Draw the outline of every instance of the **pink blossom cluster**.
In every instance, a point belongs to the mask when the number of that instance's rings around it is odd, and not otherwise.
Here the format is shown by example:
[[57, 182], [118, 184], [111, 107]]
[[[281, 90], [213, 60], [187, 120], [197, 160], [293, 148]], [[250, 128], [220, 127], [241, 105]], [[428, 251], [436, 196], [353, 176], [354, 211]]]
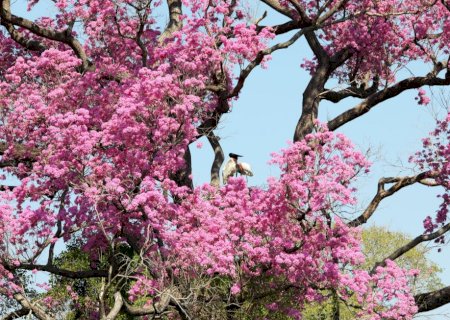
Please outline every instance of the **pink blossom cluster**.
[[386, 267], [377, 267], [376, 271], [372, 275], [365, 271], [361, 270], [352, 271], [352, 274], [345, 274], [341, 276], [341, 280], [346, 286], [346, 290], [341, 293], [347, 299], [349, 290], [354, 293], [358, 302], [362, 306], [362, 310], [359, 312], [359, 316], [372, 320], [391, 319], [411, 319], [417, 311], [417, 307], [415, 305], [414, 298], [409, 290], [409, 281], [419, 274], [417, 270], [406, 270], [399, 268], [392, 260], [386, 260]]
[[[448, 114], [445, 119], [437, 121], [436, 128], [431, 132], [429, 137], [423, 139], [423, 149], [415, 154], [410, 160], [418, 165], [420, 170], [429, 171], [430, 176], [434, 178], [438, 185], [442, 186], [443, 190], [443, 193], [437, 196], [442, 200], [435, 217], [427, 216], [424, 220], [424, 227], [427, 232], [432, 232], [437, 228], [448, 222], [448, 216], [450, 201], [450, 128], [449, 124], [450, 118], [450, 114]], [[435, 241], [440, 242], [444, 240], [442, 236]]]
[[[281, 177], [268, 179], [267, 187], [249, 187], [242, 178], [230, 179], [227, 185], [219, 188], [204, 184], [192, 190], [175, 182], [173, 176], [186, 165], [184, 158], [187, 147], [198, 139], [198, 128], [225, 100], [207, 87], [223, 85], [225, 90], [233, 86], [237, 67], [255, 58], [273, 36], [272, 29], [257, 27], [249, 21], [239, 1], [211, 0], [185, 0], [180, 29], [161, 39], [161, 30], [156, 21], [157, 7], [151, 6], [136, 13], [130, 6], [131, 0], [57, 0], [57, 17], [39, 19], [38, 25], [62, 29], [71, 21], [82, 21], [83, 48], [95, 67], [79, 72], [81, 61], [67, 45], [43, 39], [47, 49], [40, 54], [27, 52], [1, 34], [0, 63], [0, 142], [7, 146], [1, 160], [11, 165], [3, 169], [21, 181], [18, 187], [0, 192], [0, 286], [12, 294], [22, 290], [13, 270], [27, 264], [36, 264], [47, 248], [58, 241], [67, 243], [76, 236], [89, 256], [92, 268], [97, 268], [101, 253], [120, 246], [136, 248], [146, 261], [151, 261], [146, 270], [135, 269], [128, 298], [135, 301], [144, 296], [150, 300], [173, 283], [173, 277], [193, 279], [217, 275], [229, 279], [231, 295], [240, 295], [252, 279], [267, 275], [281, 281], [273, 283], [273, 290], [281, 290], [285, 284], [295, 287], [296, 306], [301, 306], [305, 301], [322, 299], [319, 288], [335, 289], [343, 296], [350, 291], [358, 295], [366, 313], [398, 319], [409, 318], [416, 311], [406, 283], [409, 274], [390, 263], [371, 276], [359, 270], [364, 259], [360, 249], [359, 230], [347, 226], [341, 209], [355, 204], [354, 190], [351, 184], [357, 174], [368, 170], [369, 164], [344, 135], [332, 133], [320, 126], [304, 139], [273, 155], [272, 163], [280, 167]], [[396, 51], [402, 44], [390, 39], [402, 33], [401, 24], [357, 12], [363, 8], [373, 8], [373, 1], [349, 2], [347, 9], [358, 18], [324, 28], [323, 41], [330, 42], [327, 48], [331, 53], [347, 47], [357, 52], [369, 50], [381, 55], [384, 40], [397, 60], [403, 55]], [[369, 58], [360, 69], [383, 68]], [[285, 312], [298, 318], [300, 312], [294, 308]], [[67, 289], [73, 301], [79, 299], [73, 289]], [[147, 18], [145, 28], [139, 28], [143, 16]], [[398, 4], [391, 9], [403, 10], [406, 4]], [[308, 1], [312, 16], [315, 1]], [[376, 40], [375, 33], [383, 33], [382, 39]], [[380, 7], [388, 1], [377, 1]], [[29, 1], [30, 8], [38, 1]], [[359, 32], [349, 31], [370, 28]]]
[[421, 105], [427, 105], [429, 104], [431, 100], [430, 99], [426, 94], [426, 92], [423, 88], [419, 88], [421, 89], [418, 89], [418, 96], [414, 99], [418, 100], [418, 104]]
[[[359, 1], [346, 1], [344, 5], [339, 1], [300, 1], [313, 21], [319, 21], [324, 16], [330, 14], [328, 18], [322, 22], [325, 26], [319, 36], [320, 40], [330, 55], [340, 52], [351, 54], [351, 58], [334, 73], [338, 78], [352, 81], [364, 79], [368, 75], [377, 75], [386, 80], [391, 81], [395, 80], [395, 71], [397, 66], [401, 66], [413, 61], [421, 60], [427, 62], [437, 53], [448, 54], [449, 49], [450, 29], [447, 10], [442, 2], [417, 0], [411, 1], [384, 0], [378, 1], [367, 0]], [[316, 64], [313, 60], [303, 63], [303, 67], [310, 71], [314, 69]], [[295, 11], [294, 7], [290, 1], [284, 1], [284, 5]], [[337, 4], [342, 5], [339, 10], [334, 10]], [[441, 37], [433, 37], [438, 33]]]
[[[347, 299], [349, 291], [359, 296], [365, 312], [375, 316], [383, 305], [381, 316], [398, 314], [409, 320], [416, 311], [414, 300], [406, 285], [411, 274], [399, 268], [392, 262], [385, 268], [380, 268], [373, 276], [357, 268], [365, 261], [360, 249], [359, 230], [349, 227], [336, 215], [331, 216], [326, 212], [338, 211], [340, 206], [352, 205], [355, 201], [350, 183], [358, 172], [367, 170], [369, 165], [361, 153], [355, 152], [350, 141], [343, 136], [322, 129], [307, 136], [303, 141], [292, 144], [280, 154], [274, 154], [273, 163], [280, 166], [283, 175], [278, 179], [269, 179], [267, 189], [249, 188], [242, 178], [230, 179], [227, 185], [218, 190], [208, 185], [197, 188], [193, 194], [187, 195], [180, 207], [176, 218], [171, 221], [174, 227], [165, 230], [165, 235], [173, 256], [171, 256], [172, 268], [177, 273], [226, 275], [236, 281], [229, 291], [236, 296], [244, 289], [247, 279], [269, 274], [275, 277], [280, 277], [300, 288], [309, 288], [307, 292], [300, 290], [294, 294], [297, 307], [308, 301], [323, 299], [320, 292], [311, 288], [336, 288]], [[372, 291], [374, 286], [378, 288], [376, 297]]]

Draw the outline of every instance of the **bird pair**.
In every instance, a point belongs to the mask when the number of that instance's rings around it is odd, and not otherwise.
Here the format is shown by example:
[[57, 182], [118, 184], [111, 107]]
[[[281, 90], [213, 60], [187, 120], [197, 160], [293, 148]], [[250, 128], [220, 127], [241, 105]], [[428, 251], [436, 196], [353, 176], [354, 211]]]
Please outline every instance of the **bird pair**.
[[224, 168], [222, 174], [223, 182], [225, 185], [228, 181], [228, 179], [238, 173], [242, 175], [251, 176], [253, 176], [253, 173], [249, 164], [244, 162], [238, 162], [238, 158], [243, 156], [236, 154], [232, 153], [228, 153], [230, 158], [226, 164]]

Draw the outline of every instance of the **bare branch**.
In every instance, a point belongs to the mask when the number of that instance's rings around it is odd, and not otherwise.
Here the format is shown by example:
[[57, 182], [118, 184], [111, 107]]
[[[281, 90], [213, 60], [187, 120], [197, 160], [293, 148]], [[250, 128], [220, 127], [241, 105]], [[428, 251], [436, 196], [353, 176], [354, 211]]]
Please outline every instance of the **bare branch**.
[[430, 76], [420, 77], [412, 77], [403, 80], [392, 86], [386, 88], [371, 95], [366, 99], [355, 107], [344, 112], [328, 122], [328, 127], [330, 130], [334, 130], [368, 112], [374, 107], [382, 102], [394, 97], [407, 90], [419, 88], [423, 86], [441, 86], [450, 85], [450, 76], [447, 75], [444, 79]]
[[[383, 199], [388, 197], [392, 195], [401, 189], [412, 184], [419, 183], [430, 186], [435, 186], [429, 183], [429, 179], [437, 176], [436, 172], [427, 171], [414, 176], [381, 178], [378, 183], [378, 187], [377, 192], [367, 208], [365, 210], [360, 216], [350, 222], [348, 225], [354, 227], [359, 226], [367, 222], [376, 210], [378, 206]], [[386, 190], [385, 189], [386, 184], [391, 184], [395, 184]]]
[[[24, 294], [20, 293], [14, 293], [13, 297], [24, 309], [32, 312], [34, 316], [40, 320], [55, 320], [55, 318], [54, 318], [47, 313], [41, 307], [35, 303], [31, 302]], [[0, 287], [0, 294], [4, 295], [9, 296], [9, 294], [5, 288]]]
[[280, 43], [273, 46], [269, 48], [259, 52], [254, 60], [248, 64], [246, 68], [241, 71], [236, 85], [233, 89], [228, 95], [228, 99], [234, 97], [238, 95], [244, 84], [246, 79], [249, 75], [253, 69], [261, 63], [265, 56], [269, 55], [278, 50], [287, 48], [296, 42], [301, 36], [305, 34], [306, 28], [298, 31], [295, 35], [285, 42]]
[[394, 260], [411, 250], [421, 243], [427, 241], [435, 240], [443, 235], [450, 230], [450, 222], [431, 234], [423, 234], [415, 238], [406, 244], [402, 246], [390, 255], [381, 261], [376, 263], [371, 272], [374, 273], [377, 267], [382, 266], [383, 268], [386, 264], [386, 260]]
[[320, 43], [316, 35], [313, 31], [308, 31], [310, 32], [305, 32], [305, 38], [306, 38], [309, 45], [314, 54], [317, 58], [320, 65], [321, 64], [325, 63], [329, 60], [329, 56], [328, 54]]
[[301, 5], [298, 0], [288, 0], [294, 7], [299, 14], [303, 22], [310, 24], [312, 23], [311, 19], [308, 16], [304, 7], [304, 6]]
[[307, 134], [311, 132], [314, 127], [314, 120], [317, 119], [320, 99], [319, 100], [320, 93], [324, 91], [324, 86], [332, 71], [332, 68], [325, 60], [324, 63], [319, 64], [314, 74], [308, 84], [303, 94], [302, 109], [302, 113], [297, 123], [294, 134], [293, 141], [300, 141]]
[[281, 4], [280, 3], [278, 0], [260, 0], [264, 3], [273, 9], [282, 14], [292, 19], [292, 20], [296, 20], [296, 18], [294, 12], [290, 10], [286, 7]]
[[101, 319], [108, 320], [114, 320], [117, 316], [122, 308], [123, 304], [123, 299], [119, 291], [114, 294], [114, 305], [113, 307], [105, 318]]
[[311, 25], [307, 24], [306, 24], [301, 21], [294, 21], [293, 20], [277, 25], [268, 26], [262, 25], [258, 25], [257, 27], [257, 31], [259, 32], [263, 29], [269, 27], [273, 32], [276, 35], [284, 34], [293, 30], [308, 27]]
[[[52, 242], [49, 247], [49, 251], [47, 265], [51, 266], [52, 264], [53, 266], [54, 253], [54, 249], [56, 242]], [[62, 235], [62, 223], [60, 219], [58, 219], [57, 224], [57, 229], [55, 233], [54, 238], [59, 239]], [[66, 199], [66, 196], [68, 191], [64, 190], [60, 198], [60, 210], [61, 212], [64, 208], [64, 203]]]
[[323, 15], [322, 15], [318, 18], [317, 23], [320, 24], [324, 22], [330, 18], [332, 16], [339, 10], [341, 9], [348, 0], [340, 0], [329, 10]]

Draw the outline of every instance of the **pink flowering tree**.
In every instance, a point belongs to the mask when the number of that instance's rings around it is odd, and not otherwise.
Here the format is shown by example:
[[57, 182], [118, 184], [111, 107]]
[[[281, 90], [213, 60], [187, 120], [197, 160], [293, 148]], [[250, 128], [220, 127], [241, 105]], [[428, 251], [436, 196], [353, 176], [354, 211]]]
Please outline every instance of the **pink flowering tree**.
[[[415, 313], [431, 310], [450, 302], [450, 287], [413, 296], [408, 286], [418, 271], [399, 268], [394, 260], [423, 241], [443, 241], [449, 228], [449, 119], [444, 119], [412, 160], [423, 170], [415, 176], [381, 178], [374, 199], [356, 217], [345, 209], [356, 204], [354, 182], [357, 176], [369, 170], [369, 163], [337, 129], [405, 91], [418, 90], [418, 104], [426, 104], [430, 101], [422, 87], [450, 85], [449, 53], [450, 35], [450, 5], [449, 1], [351, 0], [320, 1], [284, 0], [262, 0], [271, 14], [283, 15], [285, 22], [277, 25], [264, 25], [264, 17], [252, 17], [247, 3], [236, 0], [53, 0], [54, 16], [31, 20], [12, 11], [10, 0], [0, 0], [0, 100], [0, 149], [3, 186], [0, 192], [0, 293], [7, 320], [30, 314], [39, 319], [58, 319], [70, 315], [85, 319], [121, 319], [129, 317], [180, 319], [236, 319], [255, 316], [255, 305], [271, 311], [268, 316], [301, 319], [305, 304], [327, 300], [330, 293], [336, 301], [355, 301], [355, 316], [364, 319], [411, 319]], [[311, 75], [301, 103], [302, 114], [294, 131], [292, 144], [273, 156], [272, 164], [280, 168], [280, 177], [268, 179], [266, 187], [249, 187], [242, 178], [230, 178], [227, 184], [221, 186], [219, 172], [225, 156], [214, 131], [256, 67], [265, 65], [273, 52], [289, 47], [303, 37], [313, 53], [301, 64]], [[370, 219], [383, 199], [414, 183], [444, 186], [443, 201], [436, 216], [426, 218], [424, 233], [373, 266], [371, 271], [364, 270], [359, 228]], [[189, 146], [206, 136], [214, 152], [210, 184], [193, 187]], [[316, 121], [322, 101], [340, 102], [357, 98], [359, 102], [323, 125]], [[431, 67], [426, 75], [397, 79], [395, 71], [417, 60]], [[49, 273], [52, 281], [31, 281], [30, 274]], [[327, 84], [338, 81], [342, 90], [327, 89]], [[20, 183], [8, 187], [6, 177], [14, 177]], [[40, 0], [29, 0], [29, 11]], [[56, 288], [64, 288], [65, 294], [58, 294]], [[59, 255], [56, 246], [66, 248]], [[289, 33], [288, 41], [278, 38]]]

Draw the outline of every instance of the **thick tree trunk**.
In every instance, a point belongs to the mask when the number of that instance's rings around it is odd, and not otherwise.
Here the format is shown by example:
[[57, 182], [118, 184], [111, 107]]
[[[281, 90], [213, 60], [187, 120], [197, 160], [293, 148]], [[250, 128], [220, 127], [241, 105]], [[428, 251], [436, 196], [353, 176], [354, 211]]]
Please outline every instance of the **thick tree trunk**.
[[310, 81], [306, 89], [303, 94], [302, 113], [300, 118], [297, 124], [294, 135], [294, 142], [300, 141], [309, 133], [311, 133], [314, 127], [314, 122], [317, 118], [318, 114], [320, 99], [320, 95], [323, 91], [326, 83], [330, 75], [331, 71], [329, 64], [320, 64], [317, 69], [316, 72]]

